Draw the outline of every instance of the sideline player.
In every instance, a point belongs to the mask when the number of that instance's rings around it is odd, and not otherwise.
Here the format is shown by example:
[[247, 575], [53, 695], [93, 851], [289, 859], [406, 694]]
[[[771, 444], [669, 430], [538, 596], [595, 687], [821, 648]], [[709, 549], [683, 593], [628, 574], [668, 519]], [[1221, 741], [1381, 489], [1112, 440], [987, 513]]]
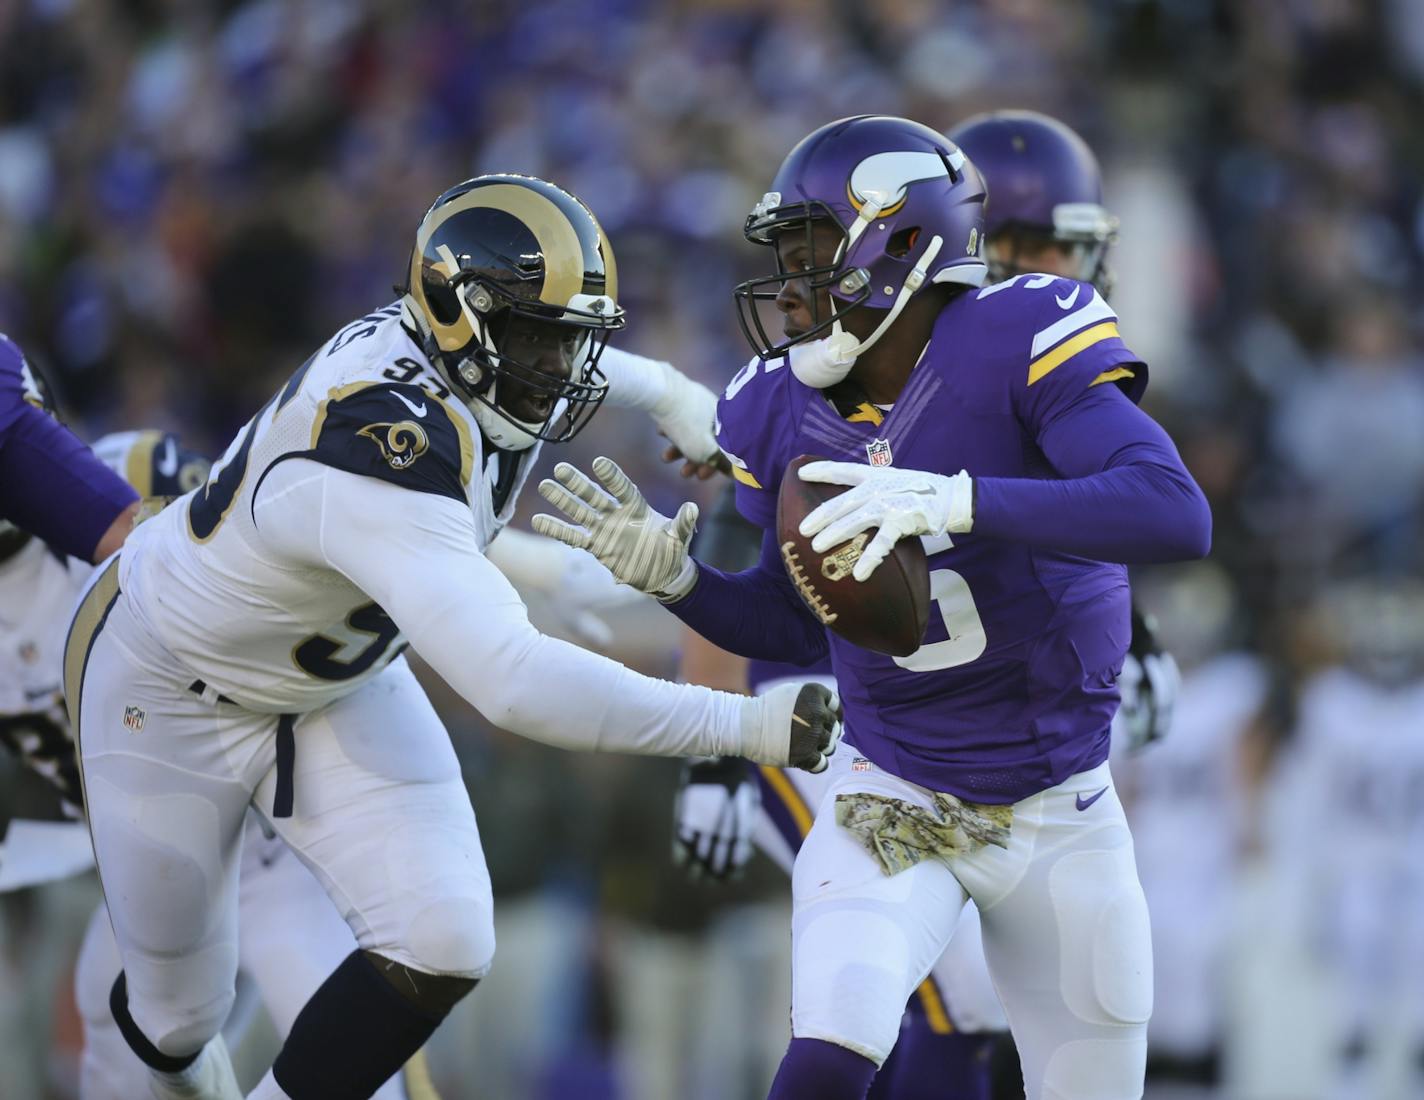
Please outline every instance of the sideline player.
[[23, 532], [33, 533], [67, 555], [91, 562], [101, 561], [119, 546], [131, 525], [138, 506], [135, 491], [95, 458], [86, 446], [45, 411], [39, 386], [18, 345], [0, 333], [0, 545], [21, 541]]
[[756, 701], [652, 679], [534, 631], [514, 590], [482, 553], [508, 519], [541, 442], [571, 439], [605, 398], [637, 380], [601, 378], [597, 361], [608, 334], [623, 325], [612, 253], [596, 221], [576, 198], [536, 178], [508, 175], [477, 177], [439, 196], [420, 226], [404, 299], [348, 324], [310, 358], [232, 442], [207, 484], [139, 527], [81, 600], [66, 644], [65, 687], [74, 723], [97, 861], [125, 969], [110, 998], [124, 1036], [152, 1069], [156, 1097], [231, 1097], [238, 1094], [218, 1031], [232, 1002], [237, 933], [234, 891], [243, 814], [251, 803], [322, 882], [359, 944], [305, 1005], [270, 1073], [251, 1095], [309, 1100], [368, 1096], [423, 1044], [447, 1012], [488, 971], [493, 953], [492, 900], [473, 812], [447, 735], [400, 654], [407, 643], [493, 723], [561, 747], [675, 754], [718, 752], [821, 768], [839, 733], [830, 692], [812, 687]]
[[[757, 568], [730, 576], [693, 562], [681, 527], [656, 517], [612, 462], [594, 460], [607, 493], [565, 463], [540, 491], [582, 527], [536, 516], [535, 529], [590, 549], [624, 582], [656, 595], [708, 640], [743, 655], [810, 663], [830, 650], [856, 752], [833, 761], [834, 780], [793, 871], [793, 1040], [772, 1089], [772, 1097], [861, 1098], [894, 1042], [905, 1002], [946, 945], [967, 897], [979, 904], [986, 954], [1022, 1059], [1028, 1098], [1115, 1100], [1140, 1097], [1151, 996], [1150, 932], [1128, 829], [1105, 762], [1116, 686], [1130, 627], [1125, 562], [1201, 557], [1209, 547], [1210, 513], [1164, 432], [1136, 408], [1147, 369], [1121, 342], [1113, 312], [1092, 285], [1042, 274], [982, 288], [983, 182], [958, 149], [926, 126], [868, 115], [823, 126], [792, 151], [746, 225], [749, 240], [776, 249], [778, 273], [738, 287], [744, 329], [761, 357], [732, 380], [719, 406], [722, 448], [739, 472], [739, 509], [770, 530], [781, 476], [793, 456], [808, 451], [842, 460], [803, 467], [801, 477], [855, 486], [809, 515], [801, 528], [821, 551], [876, 527], [852, 571], [864, 579], [901, 537], [928, 537], [935, 609], [925, 642], [912, 656], [892, 660], [831, 637], [798, 597], [770, 532]], [[769, 339], [756, 304], [775, 298], [787, 339]], [[651, 527], [674, 552], [653, 565], [646, 552]]]

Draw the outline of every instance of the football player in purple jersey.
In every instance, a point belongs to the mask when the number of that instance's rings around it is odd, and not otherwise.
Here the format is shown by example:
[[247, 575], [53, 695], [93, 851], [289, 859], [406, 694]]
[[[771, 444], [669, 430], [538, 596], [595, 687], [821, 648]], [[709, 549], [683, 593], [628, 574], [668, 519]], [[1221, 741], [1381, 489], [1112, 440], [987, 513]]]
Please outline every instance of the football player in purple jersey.
[[[540, 490], [575, 523], [536, 516], [536, 529], [592, 551], [622, 581], [657, 596], [710, 642], [747, 656], [811, 663], [829, 651], [845, 708], [848, 743], [793, 869], [793, 1039], [770, 1095], [860, 1100], [896, 1038], [905, 1002], [945, 947], [968, 897], [980, 907], [986, 956], [1020, 1053], [1028, 1100], [1129, 1100], [1141, 1096], [1151, 998], [1150, 930], [1126, 821], [1106, 763], [1117, 681], [1130, 634], [1126, 563], [1199, 558], [1210, 548], [1210, 510], [1165, 433], [1137, 407], [1148, 371], [1119, 336], [1115, 314], [1092, 284], [1042, 273], [982, 287], [983, 181], [959, 149], [934, 131], [906, 120], [867, 115], [822, 126], [793, 149], [746, 223], [748, 240], [775, 250], [778, 272], [738, 287], [744, 329], [759, 355], [729, 385], [719, 405], [720, 439], [738, 477], [738, 510], [768, 532], [757, 567], [731, 575], [697, 563], [687, 552], [689, 525], [660, 517], [611, 461], [594, 460], [599, 486], [565, 463]], [[902, 537], [925, 539], [935, 611], [920, 650], [898, 659], [860, 649], [827, 632], [784, 573], [773, 529], [780, 477], [802, 452], [830, 456], [801, 470], [802, 479], [851, 486], [802, 521], [817, 553], [878, 528], [862, 547], [852, 575], [866, 578]], [[772, 339], [757, 305], [774, 300], [784, 337]]]
[[68, 555], [92, 562], [99, 562], [120, 547], [138, 508], [136, 492], [98, 460], [82, 442], [49, 415], [35, 377], [17, 344], [0, 333], [0, 539], [17, 540], [25, 532], [36, 535]]

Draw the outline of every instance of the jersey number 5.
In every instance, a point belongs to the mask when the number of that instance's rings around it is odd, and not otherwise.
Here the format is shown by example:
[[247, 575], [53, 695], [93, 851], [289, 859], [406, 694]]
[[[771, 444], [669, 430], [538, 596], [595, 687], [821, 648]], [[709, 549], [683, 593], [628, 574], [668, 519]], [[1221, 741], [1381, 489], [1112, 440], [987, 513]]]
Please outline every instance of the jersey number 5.
[[945, 669], [969, 663], [981, 656], [987, 645], [986, 633], [970, 589], [963, 576], [951, 569], [935, 569], [930, 572], [930, 593], [948, 636], [946, 640], [925, 644], [908, 656], [893, 658], [896, 664], [910, 671], [925, 672]]

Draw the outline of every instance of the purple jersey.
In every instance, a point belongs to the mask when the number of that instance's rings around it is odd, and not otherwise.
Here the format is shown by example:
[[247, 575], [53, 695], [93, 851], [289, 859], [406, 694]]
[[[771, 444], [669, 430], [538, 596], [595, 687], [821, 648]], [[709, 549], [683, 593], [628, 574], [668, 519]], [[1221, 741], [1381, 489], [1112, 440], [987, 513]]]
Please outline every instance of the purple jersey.
[[45, 411], [40, 390], [18, 346], [0, 333], [0, 519], [37, 535], [69, 555], [89, 560], [105, 532], [136, 497], [135, 491], [97, 459], [90, 450]]
[[[847, 737], [862, 754], [898, 775], [960, 796], [987, 802], [1016, 801], [1103, 762], [1118, 696], [1115, 682], [1131, 634], [1126, 568], [982, 533], [926, 540], [934, 605], [922, 648], [899, 659], [861, 649], [831, 634], [832, 663], [846, 711]], [[1121, 341], [1112, 310], [1090, 284], [1047, 276], [1024, 276], [952, 299], [936, 323], [930, 343], [894, 406], [886, 413], [867, 405], [846, 419], [821, 393], [798, 382], [783, 360], [750, 364], [730, 384], [719, 406], [719, 439], [735, 466], [739, 511], [762, 528], [774, 527], [778, 486], [787, 463], [802, 454], [952, 474], [964, 468], [976, 479], [1058, 479], [1038, 442], [1059, 415], [1101, 383], [1117, 383], [1135, 403], [1146, 386], [1146, 368]]]

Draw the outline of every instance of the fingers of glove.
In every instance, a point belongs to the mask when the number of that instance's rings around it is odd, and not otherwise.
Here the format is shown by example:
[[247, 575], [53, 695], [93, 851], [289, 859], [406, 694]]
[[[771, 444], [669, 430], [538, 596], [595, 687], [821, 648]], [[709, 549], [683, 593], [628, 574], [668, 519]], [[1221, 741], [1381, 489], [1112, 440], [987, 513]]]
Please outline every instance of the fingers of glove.
[[819, 461], [806, 464], [799, 471], [799, 476], [802, 481], [854, 486], [859, 485], [877, 473], [876, 468], [858, 463], [827, 461]]
[[566, 489], [558, 482], [548, 479], [542, 479], [538, 486], [539, 494], [547, 501], [577, 523], [591, 528], [598, 520], [601, 513]]
[[792, 765], [816, 772], [823, 770], [828, 757], [839, 739], [839, 721], [836, 713], [832, 708], [833, 694], [821, 684], [805, 684], [800, 688], [791, 717], [791, 739], [788, 759]]
[[574, 466], [566, 462], [559, 462], [554, 469], [554, 478], [577, 497], [600, 512], [609, 512], [614, 510], [616, 504], [595, 483]]
[[862, 582], [868, 579], [874, 571], [893, 550], [901, 535], [898, 525], [892, 521], [881, 526], [878, 532], [862, 552], [852, 569], [852, 575], [856, 581]]
[[686, 545], [690, 540], [695, 529], [699, 513], [698, 506], [693, 502], [685, 502], [679, 509], [673, 521], [672, 532], [678, 541]]
[[605, 456], [598, 456], [592, 463], [593, 473], [619, 504], [626, 506], [632, 506], [642, 501], [642, 495], [635, 484], [615, 462]]
[[838, 518], [824, 527], [812, 540], [812, 549], [818, 553], [823, 553], [853, 538], [860, 533], [873, 527], [881, 526], [885, 517], [879, 502], [870, 501]]
[[540, 513], [531, 518], [531, 526], [536, 533], [553, 538], [576, 549], [587, 550], [592, 542], [592, 537], [589, 531], [546, 514]]
[[835, 521], [857, 510], [864, 504], [873, 499], [873, 495], [865, 486], [857, 486], [819, 505], [806, 516], [798, 527], [798, 532], [804, 536], [814, 536]]

